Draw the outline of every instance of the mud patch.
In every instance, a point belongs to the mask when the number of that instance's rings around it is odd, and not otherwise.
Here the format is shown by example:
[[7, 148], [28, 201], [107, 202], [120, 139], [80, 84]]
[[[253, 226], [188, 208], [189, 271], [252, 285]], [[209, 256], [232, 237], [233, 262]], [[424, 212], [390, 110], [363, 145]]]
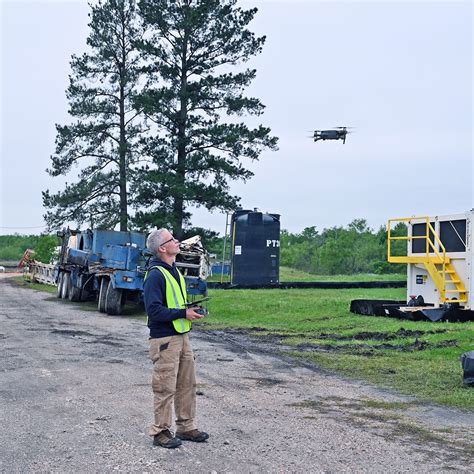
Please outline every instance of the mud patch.
[[389, 350], [405, 352], [413, 352], [448, 347], [457, 347], [459, 344], [458, 340], [447, 340], [436, 343], [432, 343], [416, 339], [412, 344], [392, 344], [388, 343], [371, 345], [367, 344], [317, 344], [309, 343], [299, 344], [295, 346], [296, 349], [303, 352], [319, 351], [324, 352], [350, 352], [359, 355], [370, 356], [374, 355], [377, 351], [384, 350]]
[[90, 339], [82, 342], [85, 344], [103, 344], [111, 346], [117, 346], [124, 347], [123, 338], [112, 337], [108, 335], [99, 335], [90, 333], [86, 331], [63, 329], [55, 329], [50, 332], [53, 334], [58, 334], [64, 336], [69, 336], [80, 339], [85, 338]]
[[[350, 335], [342, 335], [334, 333], [321, 333], [317, 334], [305, 333], [270, 333], [267, 329], [259, 327], [228, 329], [227, 334], [239, 334], [250, 336], [258, 336], [259, 341], [272, 344], [280, 344], [287, 339], [294, 338], [341, 341], [388, 341], [396, 339], [415, 338], [414, 342], [410, 344], [381, 344], [377, 345], [367, 344], [340, 344], [324, 344], [304, 343], [296, 346], [299, 350], [306, 351], [317, 350], [328, 351], [351, 350], [361, 354], [361, 351], [370, 351], [366, 354], [371, 356], [371, 351], [376, 350], [396, 350], [406, 352], [412, 352], [422, 350], [444, 347], [451, 347], [459, 345], [457, 340], [443, 341], [437, 344], [419, 340], [421, 336], [434, 334], [447, 333], [448, 329], [424, 330], [408, 330], [402, 327], [397, 332], [361, 332]], [[354, 327], [347, 327], [339, 329], [351, 329]]]
[[109, 336], [101, 336], [99, 337], [95, 337], [95, 339], [90, 341], [85, 341], [85, 344], [102, 344], [112, 346], [117, 346], [124, 347], [124, 344], [121, 342], [117, 342], [115, 341], [120, 341], [124, 339], [113, 338]]
[[381, 332], [360, 332], [352, 335], [346, 336], [330, 333], [322, 333], [315, 337], [318, 339], [327, 339], [343, 341], [356, 340], [381, 340], [381, 341], [412, 337], [418, 338], [424, 335], [429, 334], [445, 333], [448, 329], [431, 330], [427, 331], [417, 330], [407, 330], [401, 327], [399, 330], [393, 333]]
[[53, 329], [52, 331], [51, 329], [51, 334], [57, 334], [66, 336], [79, 337], [84, 337], [82, 336], [91, 337], [95, 337], [97, 336], [93, 334], [86, 331], [75, 330], [65, 329], [66, 330], [58, 329]]
[[246, 377], [243, 377], [243, 379], [252, 381], [261, 386], [268, 387], [278, 385], [283, 383], [283, 381], [278, 379], [270, 378], [247, 377]]

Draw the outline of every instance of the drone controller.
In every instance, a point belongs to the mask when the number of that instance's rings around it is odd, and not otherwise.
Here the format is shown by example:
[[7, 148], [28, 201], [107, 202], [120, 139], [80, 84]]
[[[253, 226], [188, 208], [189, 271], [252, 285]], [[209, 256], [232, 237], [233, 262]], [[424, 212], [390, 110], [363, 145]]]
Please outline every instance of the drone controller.
[[[208, 300], [210, 298], [208, 297], [203, 298], [203, 299], [185, 304], [186, 308], [190, 308], [192, 307], [196, 313], [197, 313], [203, 316], [207, 316], [209, 311], [205, 308], [201, 306], [198, 304]], [[195, 306], [196, 308], [195, 310], [194, 308]]]

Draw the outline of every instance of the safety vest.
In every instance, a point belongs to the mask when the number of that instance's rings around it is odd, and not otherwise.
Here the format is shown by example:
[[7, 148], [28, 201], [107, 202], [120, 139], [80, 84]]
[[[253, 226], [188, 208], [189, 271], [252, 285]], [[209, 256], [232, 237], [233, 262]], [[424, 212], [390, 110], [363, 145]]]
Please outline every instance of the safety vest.
[[[171, 309], [184, 309], [187, 301], [187, 293], [185, 280], [181, 273], [177, 270], [180, 280], [179, 284], [168, 270], [160, 266], [153, 266], [145, 273], [145, 280], [148, 275], [148, 272], [153, 269], [159, 269], [165, 278], [166, 286], [166, 295], [167, 307]], [[185, 333], [190, 331], [192, 325], [189, 319], [182, 318], [172, 321], [175, 330], [179, 333]]]

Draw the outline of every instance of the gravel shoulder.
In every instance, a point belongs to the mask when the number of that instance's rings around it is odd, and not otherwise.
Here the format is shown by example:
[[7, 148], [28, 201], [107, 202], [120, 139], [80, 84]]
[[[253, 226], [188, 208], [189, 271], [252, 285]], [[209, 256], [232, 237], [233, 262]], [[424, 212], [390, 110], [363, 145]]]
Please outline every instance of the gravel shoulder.
[[474, 414], [436, 406], [423, 405], [413, 399], [375, 388], [361, 382], [345, 379], [301, 362], [275, 355], [275, 347], [260, 344], [244, 335], [194, 329], [192, 336], [198, 370], [198, 426], [212, 435], [206, 444], [186, 443], [175, 451], [153, 447], [146, 433], [152, 418], [151, 365], [148, 359], [147, 329], [143, 321], [134, 318], [106, 316], [72, 303], [57, 300], [53, 295], [18, 287], [6, 278], [0, 280], [0, 424], [0, 472], [235, 472], [416, 472], [471, 471], [474, 460]]

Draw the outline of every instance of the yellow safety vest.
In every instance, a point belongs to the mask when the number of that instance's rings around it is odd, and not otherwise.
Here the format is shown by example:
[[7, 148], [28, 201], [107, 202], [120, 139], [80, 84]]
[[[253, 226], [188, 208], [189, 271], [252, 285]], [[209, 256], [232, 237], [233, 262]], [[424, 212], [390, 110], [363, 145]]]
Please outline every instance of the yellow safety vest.
[[[187, 301], [187, 293], [185, 280], [181, 273], [177, 270], [180, 280], [180, 285], [168, 270], [160, 266], [153, 266], [145, 273], [145, 280], [148, 275], [148, 272], [153, 269], [159, 269], [165, 278], [166, 286], [166, 295], [167, 307], [171, 309], [184, 309]], [[188, 319], [180, 318], [172, 322], [175, 330], [179, 333], [185, 333], [190, 331], [192, 324]]]

